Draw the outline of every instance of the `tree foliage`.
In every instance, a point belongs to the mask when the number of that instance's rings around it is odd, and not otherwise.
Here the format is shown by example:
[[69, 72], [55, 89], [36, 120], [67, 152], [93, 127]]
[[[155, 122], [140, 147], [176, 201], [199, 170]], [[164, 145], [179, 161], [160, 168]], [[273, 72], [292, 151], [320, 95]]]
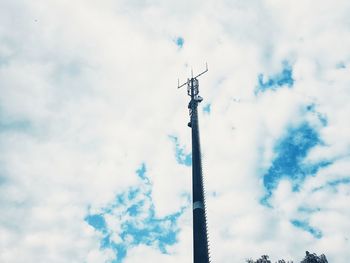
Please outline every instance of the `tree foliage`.
[[[306, 251], [306, 255], [305, 258], [299, 263], [328, 263], [328, 262], [325, 255], [323, 254], [322, 254], [319, 256], [317, 256], [317, 254]], [[259, 259], [255, 260], [251, 259], [251, 258], [246, 260], [246, 263], [272, 263], [272, 261], [270, 260], [268, 255], [262, 255]], [[287, 261], [283, 259], [281, 259], [277, 261], [274, 262], [277, 263], [293, 263], [293, 261]]]

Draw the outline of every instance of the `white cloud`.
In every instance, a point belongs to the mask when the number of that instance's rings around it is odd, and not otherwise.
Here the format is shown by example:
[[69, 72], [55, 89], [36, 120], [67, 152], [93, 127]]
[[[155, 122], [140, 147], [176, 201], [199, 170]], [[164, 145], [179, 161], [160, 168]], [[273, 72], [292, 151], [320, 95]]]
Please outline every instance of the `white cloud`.
[[[97, 211], [113, 200], [118, 193], [138, 184], [135, 171], [144, 161], [153, 186], [152, 195], [157, 216], [161, 217], [179, 210], [187, 202], [182, 193], [190, 191], [190, 169], [176, 163], [173, 145], [168, 135], [176, 135], [186, 151], [190, 151], [190, 131], [186, 125], [188, 121], [186, 90], [176, 90], [177, 76], [184, 82], [192, 66], [195, 72], [200, 71], [208, 60], [210, 72], [200, 79], [202, 97], [211, 104], [211, 115], [200, 115], [201, 135], [206, 180], [209, 226], [212, 256], [215, 262], [237, 262], [266, 253], [274, 257], [301, 259], [305, 250], [326, 254], [330, 261], [342, 263], [350, 255], [348, 214], [349, 184], [328, 185], [329, 183], [349, 177], [349, 87], [349, 2], [305, 1], [298, 3], [290, 1], [191, 1], [99, 1], [28, 1], [0, 1], [0, 193], [2, 216], [0, 220], [0, 262], [107, 262], [115, 256], [114, 252], [100, 249], [100, 237], [84, 220], [88, 210]], [[305, 159], [306, 163], [330, 160], [334, 164], [319, 170], [313, 177], [307, 177], [297, 193], [292, 191], [292, 182], [281, 180], [271, 197], [273, 208], [264, 207], [259, 202], [265, 192], [262, 177], [276, 156], [275, 143], [285, 135], [289, 126], [295, 126], [306, 120], [317, 129], [324, 144], [316, 146]], [[130, 250], [124, 262], [137, 262], [144, 258], [166, 262], [191, 262], [191, 216], [187, 211], [179, 220], [178, 243], [171, 247], [169, 255], [162, 254], [154, 247], [139, 246]], [[283, 60], [289, 60], [293, 69], [294, 86], [266, 92], [256, 97], [254, 91], [258, 83], [258, 73], [268, 77], [280, 72]], [[323, 232], [320, 240], [289, 223], [293, 219], [307, 219], [312, 226]], [[323, 127], [316, 116], [301, 109], [313, 103], [317, 111], [327, 118], [328, 125]], [[180, 36], [184, 38], [184, 46], [180, 51], [173, 40]], [[117, 231], [113, 217], [109, 216], [106, 223]], [[299, 211], [305, 206], [316, 211], [309, 213]], [[117, 234], [111, 237], [119, 241]]]

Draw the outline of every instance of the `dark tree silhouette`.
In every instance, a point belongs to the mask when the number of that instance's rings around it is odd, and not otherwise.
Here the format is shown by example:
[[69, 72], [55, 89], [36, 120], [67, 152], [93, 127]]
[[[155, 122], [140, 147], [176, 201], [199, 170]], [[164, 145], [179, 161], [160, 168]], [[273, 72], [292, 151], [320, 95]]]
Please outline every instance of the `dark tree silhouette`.
[[[299, 263], [328, 263], [328, 262], [325, 255], [323, 254], [319, 255], [321, 256], [317, 256], [317, 254], [313, 253], [311, 254], [310, 252], [306, 251], [306, 255], [305, 258]], [[256, 260], [250, 259], [246, 260], [247, 263], [272, 263], [272, 262], [267, 255], [262, 255], [261, 258], [260, 258]], [[293, 263], [293, 261], [286, 261], [283, 259], [277, 261], [274, 263]]]
[[306, 250], [306, 255], [304, 259], [300, 262], [303, 263], [328, 263], [328, 262], [325, 255], [323, 254], [322, 254], [319, 256], [318, 256], [314, 253], [312, 254], [307, 251]]

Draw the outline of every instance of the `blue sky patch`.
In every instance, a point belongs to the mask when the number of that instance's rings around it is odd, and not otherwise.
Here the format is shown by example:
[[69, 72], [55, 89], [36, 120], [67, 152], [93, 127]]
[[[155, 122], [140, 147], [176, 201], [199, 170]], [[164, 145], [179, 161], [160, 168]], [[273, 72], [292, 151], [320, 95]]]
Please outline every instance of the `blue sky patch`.
[[171, 135], [168, 137], [172, 140], [175, 145], [175, 154], [176, 160], [179, 164], [187, 166], [191, 166], [192, 162], [192, 154], [190, 153], [187, 154], [185, 151], [184, 147], [180, 146], [178, 139], [176, 136], [171, 136]]
[[[177, 225], [177, 221], [184, 211], [184, 208], [177, 212], [163, 217], [157, 217], [155, 213], [155, 209], [152, 198], [152, 186], [147, 174], [146, 166], [144, 163], [137, 169], [136, 173], [140, 180], [140, 185], [137, 187], [131, 187], [126, 191], [117, 195], [114, 202], [108, 205], [102, 209], [102, 213], [96, 214], [89, 214], [84, 220], [97, 231], [101, 232], [103, 236], [101, 243], [101, 249], [113, 249], [116, 253], [116, 259], [112, 262], [117, 263], [123, 262], [130, 248], [143, 244], [154, 247], [155, 246], [163, 253], [168, 253], [167, 247], [177, 243], [177, 235], [180, 229]], [[109, 227], [105, 219], [107, 215], [111, 217], [115, 218], [115, 224], [119, 225], [119, 233]], [[118, 234], [120, 241], [116, 241], [112, 239], [112, 233]]]
[[88, 215], [85, 219], [87, 223], [96, 229], [102, 232], [104, 232], [106, 229], [106, 224], [105, 220], [103, 216], [99, 214], [94, 214], [96, 215]]
[[288, 177], [292, 179], [299, 179], [304, 176], [305, 176], [305, 172], [301, 163], [304, 157], [305, 158], [309, 150], [313, 147], [317, 145], [320, 141], [318, 133], [313, 129], [306, 123], [305, 123], [297, 128], [293, 128], [289, 130], [287, 136], [277, 143], [275, 147], [275, 151], [277, 154], [276, 158], [273, 161], [271, 166], [267, 172], [264, 176], [264, 185], [268, 190], [272, 189], [276, 186], [276, 182], [283, 177]]
[[342, 69], [346, 68], [346, 64], [343, 62], [339, 62], [338, 64], [337, 62], [336, 68], [338, 69]]
[[297, 220], [291, 220], [291, 223], [296, 227], [308, 232], [313, 236], [318, 239], [322, 238], [322, 232], [319, 230], [311, 226], [310, 226], [309, 222], [305, 221]]
[[184, 38], [180, 37], [177, 37], [175, 41], [176, 45], [181, 49], [183, 47], [184, 43]]
[[316, 208], [312, 208], [307, 206], [302, 206], [298, 208], [298, 210], [299, 212], [309, 214], [321, 211], [321, 209], [317, 207]]
[[344, 178], [343, 178], [335, 180], [328, 182], [328, 185], [332, 187], [335, 187], [342, 184], [349, 184], [350, 182], [350, 177], [346, 177]]
[[27, 132], [31, 130], [32, 128], [32, 126], [30, 122], [25, 120], [15, 121], [10, 121], [0, 120], [0, 132], [7, 131], [16, 131]]
[[33, 125], [32, 124], [29, 120], [23, 119], [16, 119], [12, 118], [5, 113], [1, 108], [1, 104], [0, 106], [0, 133], [3, 132], [11, 132], [15, 131], [20, 132], [28, 132], [32, 130], [33, 129]]
[[318, 120], [320, 121], [323, 126], [327, 126], [328, 124], [328, 119], [326, 115], [321, 113], [316, 110], [316, 105], [312, 103], [312, 104], [307, 105], [306, 107], [306, 111], [311, 113], [317, 116]]
[[350, 184], [350, 177], [344, 177], [339, 179], [328, 181], [326, 184], [319, 187], [313, 189], [313, 193], [314, 192], [327, 188], [330, 188], [334, 190], [335, 191], [337, 191], [338, 186], [341, 185], [346, 184]]
[[141, 180], [147, 180], [145, 181], [149, 182], [148, 177], [146, 175], [146, 167], [145, 163], [142, 163], [140, 167], [136, 170], [136, 172], [139, 178], [143, 179]]
[[207, 104], [203, 107], [203, 112], [209, 114], [210, 114], [211, 110], [211, 104], [209, 103]]
[[282, 65], [283, 67], [281, 72], [276, 74], [272, 76], [267, 77], [262, 74], [258, 74], [258, 85], [256, 88], [255, 93], [256, 95], [261, 92], [265, 92], [267, 90], [275, 90], [282, 87], [292, 87], [294, 83], [293, 75], [293, 71], [291, 65], [287, 62], [283, 62]]
[[297, 127], [289, 129], [285, 137], [284, 137], [275, 144], [274, 151], [277, 155], [273, 160], [271, 165], [267, 171], [263, 176], [263, 180], [264, 186], [267, 192], [261, 201], [263, 204], [268, 205], [268, 200], [280, 180], [284, 178], [290, 179], [293, 184], [293, 190], [298, 191], [300, 185], [307, 176], [316, 174], [318, 170], [331, 164], [329, 161], [324, 161], [316, 163], [305, 163], [304, 160], [311, 149], [322, 142], [317, 131], [307, 123], [304, 123]]

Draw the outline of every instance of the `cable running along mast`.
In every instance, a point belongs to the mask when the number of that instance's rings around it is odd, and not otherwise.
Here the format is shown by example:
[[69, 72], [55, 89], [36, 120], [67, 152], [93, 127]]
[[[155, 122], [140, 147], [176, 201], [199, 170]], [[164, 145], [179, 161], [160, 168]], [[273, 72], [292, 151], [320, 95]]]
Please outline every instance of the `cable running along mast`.
[[208, 67], [206, 64], [206, 70], [199, 74], [193, 77], [193, 71], [191, 78], [181, 85], [178, 83], [178, 89], [186, 85], [187, 85], [187, 92], [191, 99], [188, 105], [190, 118], [188, 125], [191, 129], [192, 135], [192, 191], [193, 213], [193, 249], [194, 263], [210, 263], [209, 254], [208, 237], [205, 204], [204, 187], [203, 180], [199, 133], [198, 116], [198, 110], [197, 112], [198, 104], [204, 99], [199, 94], [199, 83], [197, 78], [208, 71]]

